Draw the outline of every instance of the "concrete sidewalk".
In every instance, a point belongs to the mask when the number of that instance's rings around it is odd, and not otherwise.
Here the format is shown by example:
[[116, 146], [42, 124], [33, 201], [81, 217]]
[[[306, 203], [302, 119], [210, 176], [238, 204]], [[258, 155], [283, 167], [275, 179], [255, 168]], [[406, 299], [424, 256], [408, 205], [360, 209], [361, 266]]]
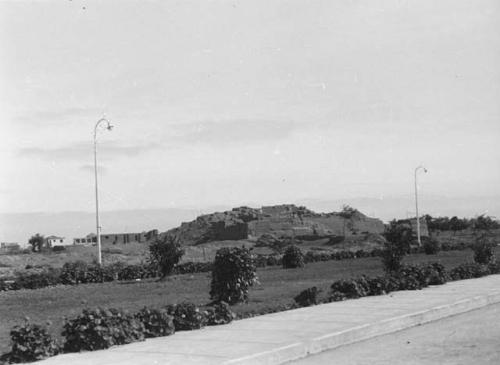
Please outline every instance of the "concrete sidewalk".
[[180, 332], [168, 337], [153, 339], [100, 351], [60, 355], [37, 363], [47, 365], [128, 364], [280, 364], [339, 346], [399, 330], [500, 302], [500, 275], [493, 275], [483, 278], [459, 281], [417, 291], [404, 291], [383, 295], [321, 305], [261, 316], [249, 319], [236, 321], [228, 325], [209, 327], [200, 330]]

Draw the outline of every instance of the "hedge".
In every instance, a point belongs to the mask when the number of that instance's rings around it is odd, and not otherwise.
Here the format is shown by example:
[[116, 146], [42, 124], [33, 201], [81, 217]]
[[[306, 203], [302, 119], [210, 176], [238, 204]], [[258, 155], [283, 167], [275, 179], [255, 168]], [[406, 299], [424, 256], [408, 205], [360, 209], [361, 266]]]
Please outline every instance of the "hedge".
[[121, 309], [107, 308], [84, 309], [81, 314], [72, 319], [66, 319], [61, 334], [65, 341], [59, 345], [49, 334], [46, 327], [26, 321], [24, 325], [15, 327], [10, 331], [12, 346], [11, 351], [0, 357], [0, 363], [15, 363], [36, 361], [61, 353], [101, 350], [112, 346], [141, 341], [148, 338], [172, 335], [176, 331], [199, 329], [206, 325], [217, 325], [230, 323], [236, 317], [227, 304], [223, 302], [208, 307], [203, 310], [189, 301], [174, 305], [170, 305], [160, 308], [144, 308], [135, 313], [130, 313]]

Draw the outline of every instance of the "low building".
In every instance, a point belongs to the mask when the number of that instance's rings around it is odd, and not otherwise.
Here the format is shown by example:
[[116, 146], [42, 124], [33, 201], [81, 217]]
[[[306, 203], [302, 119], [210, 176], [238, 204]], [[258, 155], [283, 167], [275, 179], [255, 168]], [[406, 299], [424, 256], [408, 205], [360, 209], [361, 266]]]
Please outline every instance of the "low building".
[[[100, 238], [102, 244], [125, 244], [134, 242], [137, 243], [144, 243], [150, 241], [158, 236], [158, 230], [155, 229], [147, 232], [135, 233], [109, 233], [101, 234]], [[93, 245], [97, 242], [95, 234], [92, 233], [82, 238], [73, 238], [73, 245]]]
[[140, 243], [147, 241], [146, 236], [146, 232], [142, 232], [140, 233], [113, 233], [101, 234], [101, 242], [104, 244], [125, 244], [133, 242]]
[[1, 242], [0, 245], [0, 251], [9, 253], [12, 252], [17, 252], [21, 250], [20, 244], [16, 242]]
[[97, 241], [96, 236], [94, 233], [91, 233], [81, 238], [74, 238], [73, 241], [73, 245], [92, 245], [96, 244]]

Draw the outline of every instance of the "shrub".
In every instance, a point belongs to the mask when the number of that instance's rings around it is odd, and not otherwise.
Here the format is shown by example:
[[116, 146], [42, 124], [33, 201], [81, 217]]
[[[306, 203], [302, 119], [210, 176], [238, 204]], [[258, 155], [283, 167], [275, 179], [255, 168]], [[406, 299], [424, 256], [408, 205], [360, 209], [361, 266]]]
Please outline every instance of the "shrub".
[[428, 285], [440, 285], [444, 284], [449, 280], [449, 276], [443, 265], [439, 263], [429, 263], [424, 268], [424, 274], [427, 278]]
[[407, 265], [403, 265], [398, 272], [392, 274], [399, 284], [398, 290], [418, 290], [423, 288], [429, 285], [427, 277], [423, 268], [416, 266]]
[[181, 247], [177, 239], [172, 236], [166, 235], [161, 238], [158, 238], [149, 245], [150, 257], [149, 259], [151, 264], [156, 267], [161, 274], [161, 278], [164, 278], [172, 272], [175, 266], [180, 260], [184, 253], [184, 251]]
[[207, 324], [211, 326], [214, 325], [218, 325], [227, 324], [233, 321], [236, 317], [235, 313], [231, 311], [231, 310], [228, 304], [224, 302], [220, 302], [215, 304], [207, 309], [206, 314], [207, 312]]
[[61, 252], [66, 250], [66, 246], [56, 245], [52, 247], [52, 251], [55, 252]]
[[367, 277], [366, 280], [368, 285], [369, 291], [368, 295], [372, 296], [375, 295], [379, 295], [386, 294], [392, 291], [397, 289], [400, 285], [393, 280], [395, 279], [385, 276], [370, 277], [372, 278]]
[[424, 238], [423, 241], [423, 247], [424, 253], [428, 255], [432, 255], [437, 254], [440, 250], [440, 245], [438, 241], [434, 239], [428, 238]]
[[118, 273], [118, 280], [132, 280], [141, 279], [147, 276], [147, 274], [144, 266], [139, 264], [134, 264], [136, 265], [127, 265], [122, 268]]
[[180, 274], [198, 273], [203, 272], [208, 272], [212, 270], [213, 263], [209, 262], [187, 262], [176, 266], [174, 272]]
[[135, 314], [135, 318], [139, 320], [143, 325], [145, 329], [145, 337], [148, 338], [158, 337], [171, 335], [175, 332], [175, 328], [173, 318], [173, 316], [169, 315], [166, 309], [152, 309], [145, 307]]
[[488, 267], [484, 265], [479, 264], [475, 262], [470, 263], [465, 263], [458, 266], [452, 269], [449, 274], [452, 280], [461, 280], [466, 279], [477, 278], [488, 275], [490, 273]]
[[61, 270], [60, 278], [62, 284], [69, 285], [73, 285], [81, 283], [86, 283], [87, 281], [86, 277], [87, 277], [88, 266], [86, 262], [80, 260], [73, 262], [68, 262], [64, 264]]
[[210, 293], [210, 298], [216, 302], [224, 301], [230, 304], [234, 304], [240, 302], [244, 302], [248, 300], [248, 291], [250, 286], [257, 282], [256, 269], [251, 253], [247, 248], [234, 248], [222, 248], [217, 251], [213, 265], [211, 286]]
[[257, 268], [265, 267], [267, 264], [267, 256], [261, 254], [257, 254], [254, 261]]
[[384, 233], [386, 240], [384, 243], [384, 248], [381, 253], [382, 261], [385, 271], [389, 273], [400, 270], [403, 257], [409, 252], [412, 234], [410, 226], [393, 221], [392, 221], [386, 229]]
[[267, 257], [267, 262], [265, 263], [269, 266], [274, 266], [281, 265], [282, 263], [282, 258], [276, 255], [271, 255]]
[[318, 295], [320, 291], [316, 286], [306, 289], [300, 293], [295, 297], [294, 296], [294, 300], [300, 307], [305, 307], [318, 304]]
[[295, 245], [291, 245], [285, 250], [282, 261], [283, 268], [299, 268], [304, 266], [304, 255], [303, 255], [301, 250], [296, 246]]
[[338, 300], [356, 298], [367, 296], [369, 292], [369, 287], [367, 282], [365, 278], [360, 279], [342, 279], [334, 282], [331, 286], [332, 293], [332, 297], [335, 298], [334, 301]]
[[387, 242], [384, 249], [381, 254], [382, 263], [385, 271], [389, 273], [396, 272], [400, 270], [402, 265], [402, 259], [406, 254], [404, 250], [397, 244], [389, 242]]
[[21, 288], [30, 289], [37, 289], [55, 285], [60, 284], [60, 270], [52, 268], [49, 268], [40, 272], [17, 272], [15, 279], [15, 287], [21, 289]]
[[190, 330], [199, 329], [203, 327], [207, 324], [207, 315], [200, 310], [195, 304], [189, 302], [186, 302], [175, 305], [171, 305], [166, 307], [167, 313], [173, 316], [175, 318], [173, 320], [176, 331]]
[[145, 336], [145, 329], [143, 324], [133, 316], [121, 310], [115, 309], [99, 309], [86, 309], [77, 317], [71, 320], [66, 320], [64, 324], [62, 334], [66, 340], [64, 344], [64, 350], [68, 352], [76, 352], [84, 350], [90, 351], [109, 348], [114, 345], [125, 344], [143, 340]]
[[55, 341], [52, 338], [45, 327], [36, 324], [32, 324], [26, 321], [26, 323], [20, 326], [13, 327], [10, 333], [12, 344], [11, 352], [7, 356], [9, 361], [13, 363], [19, 363], [36, 361], [48, 357], [56, 355], [59, 351], [59, 347]]
[[493, 249], [495, 245], [488, 241], [487, 237], [482, 236], [477, 239], [472, 246], [474, 254], [474, 261], [479, 264], [487, 264], [493, 261], [494, 257]]

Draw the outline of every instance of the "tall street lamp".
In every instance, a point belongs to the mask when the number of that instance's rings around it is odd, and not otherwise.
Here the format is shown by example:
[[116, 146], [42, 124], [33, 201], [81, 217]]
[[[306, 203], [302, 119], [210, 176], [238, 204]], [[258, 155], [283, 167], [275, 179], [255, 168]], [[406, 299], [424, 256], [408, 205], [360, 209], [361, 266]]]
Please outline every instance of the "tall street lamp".
[[416, 211], [417, 231], [417, 240], [420, 247], [421, 245], [420, 224], [418, 206], [418, 193], [417, 176], [417, 172], [422, 169], [424, 173], [428, 173], [426, 168], [422, 166], [418, 166], [415, 170], [414, 176], [415, 188], [415, 197]]
[[101, 245], [101, 240], [100, 231], [101, 229], [99, 219], [99, 211], [98, 188], [98, 184], [97, 161], [97, 134], [98, 128], [102, 123], [106, 123], [106, 129], [111, 131], [113, 127], [107, 119], [104, 117], [99, 119], [95, 126], [94, 131], [94, 161], [95, 183], [95, 189], [96, 211], [96, 233], [98, 253], [98, 264], [100, 265], [102, 264]]

